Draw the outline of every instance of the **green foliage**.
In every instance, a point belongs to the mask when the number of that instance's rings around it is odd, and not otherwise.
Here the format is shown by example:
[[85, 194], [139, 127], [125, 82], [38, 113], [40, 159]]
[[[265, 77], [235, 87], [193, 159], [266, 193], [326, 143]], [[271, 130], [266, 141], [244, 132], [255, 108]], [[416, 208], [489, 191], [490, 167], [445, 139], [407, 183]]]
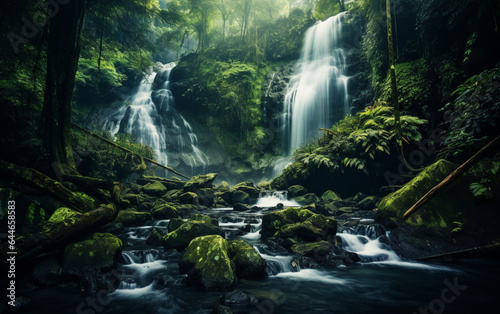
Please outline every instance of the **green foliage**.
[[456, 156], [465, 158], [475, 152], [480, 146], [485, 144], [492, 135], [497, 133], [498, 125], [500, 121], [500, 92], [498, 88], [500, 85], [500, 70], [496, 68], [471, 77], [456, 89], [453, 95], [457, 97], [453, 102], [448, 103], [441, 109], [445, 114], [445, 124], [449, 127], [445, 134], [444, 148], [440, 151], [440, 156]]
[[314, 2], [314, 10], [313, 15], [316, 20], [320, 20], [323, 21], [327, 19], [329, 17], [338, 14], [341, 10], [338, 1], [324, 0], [317, 0], [315, 1]]
[[[381, 159], [383, 155], [390, 155], [391, 147], [395, 147], [395, 124], [392, 107], [378, 105], [352, 116], [347, 117], [332, 127], [331, 132], [325, 133], [323, 137], [314, 142], [303, 146], [294, 152], [294, 161], [301, 163], [304, 167], [300, 172], [305, 175], [311, 171], [311, 167], [325, 169], [331, 172], [340, 171], [348, 167], [362, 171], [367, 174], [376, 174], [376, 161]], [[418, 128], [427, 122], [414, 116], [402, 115], [401, 119], [403, 136], [408, 141], [420, 141], [422, 136]]]

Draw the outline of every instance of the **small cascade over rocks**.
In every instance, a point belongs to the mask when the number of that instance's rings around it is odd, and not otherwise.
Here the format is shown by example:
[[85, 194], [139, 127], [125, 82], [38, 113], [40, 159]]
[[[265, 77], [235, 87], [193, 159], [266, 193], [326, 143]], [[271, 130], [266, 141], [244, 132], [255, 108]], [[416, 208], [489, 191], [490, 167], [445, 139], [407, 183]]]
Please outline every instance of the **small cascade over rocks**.
[[175, 63], [164, 64], [158, 63], [155, 67], [150, 69], [141, 82], [136, 93], [129, 98], [117, 111], [105, 119], [103, 123], [103, 130], [114, 136], [118, 133], [130, 134], [134, 135], [139, 143], [150, 146], [153, 150], [155, 160], [162, 164], [177, 168], [192, 175], [205, 172], [205, 167], [209, 164], [208, 157], [198, 148], [198, 139], [191, 126], [175, 108], [174, 98], [169, 88], [170, 84], [169, 78], [171, 70], [175, 67]]
[[292, 200], [288, 200], [288, 191], [261, 191], [259, 194], [259, 198], [257, 202], [254, 206], [267, 208], [270, 207], [275, 207], [281, 203], [285, 207], [301, 207], [298, 203]]

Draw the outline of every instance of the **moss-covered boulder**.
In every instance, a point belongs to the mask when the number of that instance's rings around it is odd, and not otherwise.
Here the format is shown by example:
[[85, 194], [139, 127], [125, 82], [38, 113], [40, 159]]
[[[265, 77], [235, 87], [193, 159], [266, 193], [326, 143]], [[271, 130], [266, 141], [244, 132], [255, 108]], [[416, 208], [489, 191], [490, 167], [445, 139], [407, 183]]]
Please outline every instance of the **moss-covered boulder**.
[[123, 201], [124, 200], [128, 200], [132, 206], [139, 206], [143, 201], [144, 198], [139, 194], [126, 194], [122, 196]]
[[125, 226], [136, 226], [143, 225], [148, 221], [152, 219], [152, 215], [150, 213], [144, 212], [140, 212], [129, 210], [123, 210], [118, 212], [118, 214], [114, 222], [123, 224]]
[[282, 210], [268, 213], [263, 216], [262, 227], [262, 238], [272, 237], [281, 227], [289, 224], [293, 224], [304, 221], [308, 218], [314, 215], [314, 213], [308, 210], [299, 208], [289, 208]]
[[177, 209], [171, 204], [169, 204], [165, 203], [154, 207], [153, 210], [153, 217], [156, 219], [168, 219], [180, 217], [180, 215]]
[[317, 242], [307, 243], [303, 243], [295, 244], [291, 246], [291, 251], [298, 255], [306, 256], [312, 258], [321, 259], [317, 257], [324, 257], [331, 254], [332, 250], [332, 246], [329, 242], [325, 241], [319, 241]]
[[215, 193], [213, 189], [209, 188], [203, 188], [205, 189], [200, 189], [196, 191], [197, 196], [198, 198], [199, 204], [207, 207], [211, 207], [214, 205], [215, 201]]
[[145, 185], [142, 190], [143, 190], [144, 193], [151, 196], [160, 197], [166, 193], [167, 192], [167, 188], [161, 183], [156, 181], [157, 182], [152, 182]]
[[178, 198], [180, 202], [184, 204], [189, 204], [198, 205], [199, 203], [198, 197], [196, 193], [192, 192], [188, 192], [181, 194]]
[[260, 189], [256, 188], [253, 183], [254, 182], [248, 181], [244, 182], [242, 182], [234, 186], [233, 191], [241, 191], [246, 193], [249, 197], [251, 202], [256, 201], [254, 200], [258, 199], [260, 193]]
[[218, 226], [208, 223], [201, 221], [187, 221], [175, 230], [169, 233], [163, 237], [164, 245], [166, 249], [171, 249], [182, 250], [188, 246], [191, 241], [195, 238], [202, 236], [211, 235], [217, 235], [224, 236], [225, 233]]
[[298, 203], [301, 205], [306, 205], [318, 202], [321, 200], [313, 193], [307, 193], [307, 194], [300, 196], [294, 197], [293, 199]]
[[213, 186], [213, 182], [217, 176], [217, 173], [208, 173], [210, 174], [202, 175], [197, 175], [191, 178], [189, 181], [185, 183], [184, 188], [184, 192], [194, 192], [199, 189], [208, 188], [212, 188]]
[[108, 268], [113, 266], [119, 259], [121, 255], [122, 243], [120, 239], [113, 235], [108, 233], [94, 233], [89, 239], [82, 241], [70, 244], [64, 249], [63, 260], [63, 269], [81, 269], [89, 267], [92, 268]]
[[176, 230], [183, 224], [188, 221], [195, 222], [200, 222], [215, 225], [213, 226], [218, 226], [219, 224], [218, 220], [215, 218], [200, 214], [193, 214], [187, 219], [176, 218], [170, 219], [170, 221], [168, 227], [169, 232], [172, 232]]
[[236, 273], [239, 278], [250, 278], [261, 277], [266, 275], [266, 265], [267, 265], [265, 261], [256, 250], [256, 249], [247, 243], [241, 240], [234, 240], [230, 242], [229, 249], [228, 251], [230, 259], [234, 262], [236, 269]]
[[337, 201], [341, 201], [342, 199], [334, 192], [330, 190], [327, 190], [321, 195], [321, 199], [325, 202], [330, 203]]
[[240, 203], [245, 204], [249, 204], [250, 202], [250, 198], [249, 194], [243, 191], [239, 190], [231, 190], [231, 201], [229, 201], [233, 204]]
[[218, 235], [209, 235], [195, 238], [189, 244], [179, 263], [179, 271], [183, 274], [188, 273], [188, 283], [199, 285], [205, 289], [229, 289], [235, 284], [235, 276], [228, 253], [228, 244], [225, 239]]
[[156, 228], [152, 228], [150, 233], [146, 241], [146, 243], [150, 245], [159, 246], [163, 245], [163, 236], [165, 236], [165, 232], [164, 229]]
[[216, 191], [219, 192], [226, 192], [230, 190], [231, 189], [229, 185], [226, 181], [223, 181], [217, 186]]
[[288, 186], [287, 192], [288, 190], [288, 196], [292, 198], [294, 197], [301, 196], [305, 195], [307, 193], [307, 189], [304, 187], [300, 185], [293, 185], [289, 187]]
[[337, 223], [335, 219], [326, 217], [320, 214], [316, 214], [307, 209], [293, 208], [289, 208], [287, 209], [267, 214], [263, 216], [262, 232], [262, 236], [264, 239], [275, 236], [281, 238], [287, 238], [294, 239], [298, 241], [312, 241], [325, 240], [335, 235], [337, 230]]

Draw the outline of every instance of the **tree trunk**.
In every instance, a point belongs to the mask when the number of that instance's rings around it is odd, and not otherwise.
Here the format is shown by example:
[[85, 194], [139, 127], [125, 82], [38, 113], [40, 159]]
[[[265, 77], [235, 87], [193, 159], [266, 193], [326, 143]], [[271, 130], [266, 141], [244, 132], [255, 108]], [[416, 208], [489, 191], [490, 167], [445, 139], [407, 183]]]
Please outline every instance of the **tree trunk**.
[[399, 146], [402, 147], [402, 135], [400, 117], [399, 104], [396, 75], [394, 63], [395, 63], [394, 54], [394, 50], [392, 32], [391, 4], [390, 0], [386, 0], [387, 29], [388, 50], [391, 82], [392, 100], [393, 105], [394, 109], [395, 120], [396, 136], [396, 140]]
[[52, 161], [60, 164], [67, 165], [76, 171], [72, 150], [71, 139], [71, 117], [73, 93], [80, 49], [80, 36], [83, 23], [86, 0], [73, 0], [59, 7], [60, 11], [50, 20], [47, 43], [47, 74], [43, 109], [42, 114], [42, 124], [45, 147]]

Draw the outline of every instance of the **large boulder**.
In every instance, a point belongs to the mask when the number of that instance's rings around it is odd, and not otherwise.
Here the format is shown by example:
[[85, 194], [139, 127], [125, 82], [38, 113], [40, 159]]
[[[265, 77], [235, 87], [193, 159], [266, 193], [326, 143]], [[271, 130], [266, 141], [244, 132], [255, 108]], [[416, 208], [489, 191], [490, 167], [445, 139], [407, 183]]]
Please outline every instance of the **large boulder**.
[[179, 263], [179, 271], [183, 274], [188, 274], [188, 283], [198, 285], [206, 289], [230, 289], [234, 284], [236, 279], [228, 253], [228, 243], [224, 238], [218, 235], [209, 235], [195, 238], [189, 244]]
[[185, 183], [184, 188], [184, 192], [194, 192], [199, 189], [208, 188], [212, 188], [213, 184], [213, 182], [217, 176], [217, 173], [208, 173], [210, 174], [202, 175], [197, 175], [193, 177], [187, 182]]
[[337, 230], [337, 223], [335, 219], [326, 217], [322, 215], [313, 213], [310, 210], [297, 208], [289, 208], [287, 209], [267, 214], [263, 216], [262, 231], [262, 237], [265, 239], [269, 237], [288, 238], [292, 238], [299, 241], [309, 241], [326, 240], [335, 235]]
[[231, 190], [231, 198], [230, 202], [233, 204], [239, 203], [244, 204], [249, 204], [250, 202], [250, 198], [249, 194], [243, 191], [239, 190], [233, 190], [235, 189]]
[[145, 185], [142, 190], [143, 190], [144, 193], [151, 196], [160, 197], [166, 193], [167, 192], [167, 188], [161, 183], [156, 181], [157, 182], [152, 182]]
[[201, 222], [218, 226], [219, 224], [217, 219], [207, 216], [199, 214], [193, 214], [187, 219], [174, 218], [169, 221], [168, 228], [169, 232], [172, 232], [176, 230], [183, 224], [188, 221], [195, 222]]
[[295, 254], [310, 257], [319, 260], [331, 254], [332, 250], [332, 246], [330, 242], [324, 241], [317, 241], [319, 242], [305, 243], [295, 244], [291, 246], [291, 249]]
[[298, 208], [288, 208], [283, 210], [268, 213], [263, 216], [262, 225], [262, 237], [265, 238], [272, 237], [282, 227], [289, 224], [293, 224], [304, 221], [315, 214], [309, 210]]
[[236, 273], [239, 278], [250, 278], [261, 277], [266, 275], [266, 265], [267, 265], [265, 261], [256, 250], [256, 249], [247, 243], [241, 240], [234, 240], [230, 242], [228, 253], [230, 258], [234, 263], [236, 267]]
[[94, 233], [89, 239], [82, 241], [70, 244], [64, 248], [62, 268], [67, 269], [100, 268], [108, 268], [113, 266], [119, 259], [121, 255], [122, 241], [114, 235], [107, 233]]
[[61, 207], [56, 210], [50, 217], [48, 221], [48, 223], [63, 223], [67, 226], [74, 225], [80, 218], [84, 216], [84, 214], [78, 212], [72, 209], [64, 207]]
[[172, 249], [181, 250], [187, 247], [191, 241], [195, 238], [202, 236], [211, 235], [215, 235], [224, 236], [224, 231], [217, 226], [212, 224], [201, 221], [187, 221], [175, 230], [169, 233], [165, 236], [163, 238], [164, 245], [166, 249]]

